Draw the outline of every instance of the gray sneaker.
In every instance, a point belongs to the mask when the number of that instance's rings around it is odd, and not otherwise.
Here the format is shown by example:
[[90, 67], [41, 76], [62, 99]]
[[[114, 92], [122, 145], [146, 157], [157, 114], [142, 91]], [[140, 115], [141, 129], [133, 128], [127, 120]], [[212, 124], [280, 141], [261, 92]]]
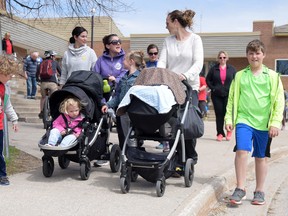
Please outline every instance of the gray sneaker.
[[0, 185], [9, 185], [10, 184], [9, 180], [7, 176], [3, 176], [1, 177], [0, 178]]
[[98, 160], [94, 162], [94, 167], [99, 167], [104, 166], [109, 164], [109, 161], [107, 160]]
[[265, 195], [264, 192], [256, 191], [254, 193], [254, 197], [252, 201], [251, 200], [251, 204], [256, 205], [261, 205], [265, 204], [265, 198], [264, 200]]
[[239, 188], [236, 188], [234, 192], [230, 198], [229, 199], [231, 204], [235, 204], [233, 205], [237, 204], [238, 205], [243, 203], [241, 201], [246, 199], [246, 191]]

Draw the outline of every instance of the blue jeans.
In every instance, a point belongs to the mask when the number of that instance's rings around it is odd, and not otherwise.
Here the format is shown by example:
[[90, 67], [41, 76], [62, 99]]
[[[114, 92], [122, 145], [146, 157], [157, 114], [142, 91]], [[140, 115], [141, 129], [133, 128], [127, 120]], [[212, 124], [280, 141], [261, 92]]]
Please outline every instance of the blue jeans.
[[34, 77], [28, 76], [27, 81], [26, 79], [27, 89], [27, 97], [35, 96], [36, 94], [37, 88], [37, 84], [36, 77]]
[[4, 148], [3, 137], [3, 130], [0, 130], [0, 177], [7, 176], [6, 169], [6, 165], [3, 153]]
[[62, 140], [62, 136], [60, 132], [57, 128], [53, 128], [50, 132], [49, 138], [48, 140], [48, 144], [56, 146], [55, 145], [59, 142], [61, 142], [59, 146], [63, 147], [67, 147], [73, 143], [76, 139], [76, 136], [74, 134], [70, 134], [65, 136], [64, 137]]

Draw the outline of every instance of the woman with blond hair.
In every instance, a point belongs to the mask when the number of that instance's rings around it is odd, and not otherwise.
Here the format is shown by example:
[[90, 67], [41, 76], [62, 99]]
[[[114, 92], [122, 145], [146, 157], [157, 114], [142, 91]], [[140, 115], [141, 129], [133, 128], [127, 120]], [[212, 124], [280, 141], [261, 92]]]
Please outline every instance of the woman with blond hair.
[[216, 117], [216, 124], [217, 136], [216, 140], [221, 142], [225, 136], [227, 141], [230, 141], [232, 134], [232, 132], [228, 131], [226, 136], [224, 130], [224, 117], [226, 113], [226, 108], [228, 100], [229, 90], [231, 83], [235, 76], [236, 72], [235, 68], [231, 65], [226, 63], [229, 59], [228, 53], [225, 51], [220, 51], [217, 56], [218, 63], [211, 68], [208, 73], [206, 77], [206, 82], [208, 86], [211, 90], [211, 99], [213, 104]]

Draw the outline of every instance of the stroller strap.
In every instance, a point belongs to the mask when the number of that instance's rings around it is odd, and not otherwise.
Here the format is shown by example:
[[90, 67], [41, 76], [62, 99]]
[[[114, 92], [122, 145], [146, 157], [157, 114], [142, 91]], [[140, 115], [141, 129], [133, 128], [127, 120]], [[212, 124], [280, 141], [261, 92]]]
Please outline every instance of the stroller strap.
[[66, 135], [72, 134], [74, 131], [75, 133], [74, 129], [78, 127], [81, 127], [83, 123], [85, 120], [85, 118], [82, 119], [78, 124], [71, 128], [72, 127], [69, 127], [68, 121], [66, 117], [62, 112], [61, 114], [64, 120], [66, 127], [66, 133], [67, 131]]

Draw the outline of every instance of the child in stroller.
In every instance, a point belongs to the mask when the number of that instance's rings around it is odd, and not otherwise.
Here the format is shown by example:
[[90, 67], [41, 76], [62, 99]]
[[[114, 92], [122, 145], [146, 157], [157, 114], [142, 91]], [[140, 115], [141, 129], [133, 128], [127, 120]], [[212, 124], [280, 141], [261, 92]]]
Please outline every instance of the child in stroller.
[[[129, 192], [131, 181], [137, 181], [138, 174], [148, 181], [156, 184], [156, 188], [157, 196], [163, 196], [166, 185], [165, 180], [171, 176], [176, 172], [184, 177], [186, 187], [191, 187], [194, 176], [194, 163], [192, 158], [187, 158], [185, 144], [185, 137], [183, 126], [191, 99], [191, 87], [185, 80], [184, 85], [179, 80], [176, 74], [166, 69], [158, 68], [148, 68], [143, 70], [137, 78], [133, 87], [132, 86], [121, 102], [117, 111], [118, 116], [127, 112], [131, 121], [131, 125], [122, 150], [121, 160], [122, 162], [120, 181], [121, 191], [125, 193]], [[143, 146], [139, 145], [135, 148], [127, 146], [127, 139], [135, 138], [140, 144], [139, 140], [168, 141], [171, 143], [169, 153], [148, 152]], [[171, 129], [169, 132], [165, 126], [169, 124]], [[187, 94], [185, 94], [185, 85]]]
[[[112, 119], [107, 115], [102, 115], [100, 111], [103, 87], [103, 82], [101, 76], [91, 71], [74, 71], [71, 75], [61, 90], [57, 90], [50, 96], [49, 101], [51, 106], [52, 126], [50, 126], [38, 144], [39, 148], [44, 152], [44, 156], [42, 157], [43, 165], [43, 175], [46, 177], [51, 177], [54, 170], [54, 162], [53, 157], [58, 157], [59, 164], [62, 169], [66, 169], [69, 165], [70, 161], [72, 161], [80, 164], [80, 171], [81, 179], [86, 180], [89, 178], [91, 167], [90, 161], [94, 160], [103, 159], [110, 160], [110, 167], [112, 172], [118, 172], [120, 165], [120, 159], [121, 151], [120, 146], [109, 142], [110, 131], [109, 129], [108, 122]], [[73, 141], [68, 141], [69, 145], [59, 145], [53, 146], [45, 144], [54, 144], [48, 142], [49, 134], [53, 131], [54, 122], [58, 117], [62, 115], [59, 111], [59, 109], [67, 98], [73, 98], [77, 101], [81, 101], [81, 109], [79, 111], [83, 116], [78, 116], [80, 121], [78, 125], [80, 130], [80, 135], [76, 131], [77, 137], [72, 137]]]
[[64, 146], [62, 147], [68, 146], [75, 141], [80, 134], [82, 129], [81, 126], [83, 118], [84, 120], [84, 115], [79, 112], [82, 108], [82, 106], [81, 102], [78, 98], [72, 97], [68, 97], [61, 102], [59, 110], [61, 114], [53, 121], [53, 129], [51, 129], [50, 134], [48, 140], [48, 146], [55, 146], [60, 142], [59, 146]]

